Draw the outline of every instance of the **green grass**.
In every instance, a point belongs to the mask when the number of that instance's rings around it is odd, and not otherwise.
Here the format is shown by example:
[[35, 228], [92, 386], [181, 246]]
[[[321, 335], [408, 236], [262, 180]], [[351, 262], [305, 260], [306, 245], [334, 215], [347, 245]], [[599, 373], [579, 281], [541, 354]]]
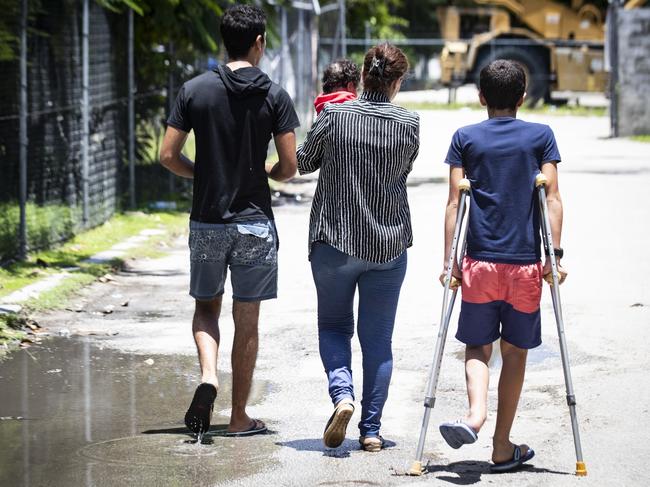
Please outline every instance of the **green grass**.
[[[28, 300], [25, 304], [28, 309], [32, 311], [37, 310], [48, 310], [64, 308], [71, 297], [81, 288], [91, 283], [97, 279], [97, 274], [105, 274], [109, 271], [111, 271], [113, 267], [109, 265], [96, 265], [94, 269], [85, 269], [81, 271], [73, 273], [72, 276], [65, 279], [58, 285], [54, 288], [40, 294], [38, 297]], [[115, 262], [114, 267], [119, 266]]]
[[[27, 243], [30, 248], [45, 248], [71, 237], [78, 229], [77, 222], [81, 222], [81, 215], [78, 209], [62, 205], [49, 204], [45, 205], [37, 205], [29, 202], [26, 206]], [[0, 262], [17, 253], [17, 236], [20, 214], [20, 210], [18, 204], [14, 202], [0, 204]]]
[[[530, 108], [524, 107], [519, 110], [520, 113], [527, 114], [537, 114], [563, 116], [605, 116], [608, 108], [602, 107], [571, 106], [567, 105], [562, 106], [546, 105], [535, 108]], [[457, 110], [461, 109], [484, 110], [486, 109], [477, 103], [452, 103], [452, 104], [432, 102], [405, 102], [399, 104], [407, 109], [416, 111], [431, 110]]]
[[[0, 345], [7, 342], [20, 340], [25, 336], [25, 332], [22, 329], [22, 322], [17, 320], [10, 315], [0, 315]], [[0, 358], [3, 356], [4, 347], [0, 347]]]
[[647, 135], [635, 135], [630, 137], [630, 139], [634, 141], [641, 142], [650, 143], [650, 134], [645, 134]]
[[[31, 254], [28, 259], [0, 269], [0, 298], [12, 292], [46, 277], [61, 272], [70, 267], [79, 269], [69, 271], [71, 276], [65, 279], [57, 286], [24, 303], [24, 311], [16, 315], [0, 315], [0, 345], [7, 343], [16, 343], [26, 336], [24, 326], [31, 312], [60, 308], [64, 308], [71, 297], [81, 288], [91, 283], [101, 276], [122, 266], [126, 258], [158, 257], [164, 255], [162, 249], [174, 236], [182, 234], [187, 226], [188, 217], [186, 213], [176, 212], [156, 212], [152, 213], [130, 212], [115, 216], [103, 225], [78, 235], [59, 247]], [[152, 228], [161, 229], [166, 233], [149, 237], [139, 245], [125, 252], [125, 256], [102, 264], [91, 264], [83, 261], [97, 253], [106, 250], [143, 230]], [[0, 347], [0, 357], [6, 348]]]
[[525, 107], [521, 109], [521, 113], [538, 114], [562, 116], [591, 116], [602, 117], [608, 115], [608, 108], [604, 107], [596, 107], [564, 105], [560, 106], [550, 105], [542, 105], [541, 107], [535, 108], [529, 108]]
[[154, 213], [129, 212], [115, 216], [102, 225], [78, 235], [59, 247], [31, 254], [26, 261], [18, 262], [4, 268], [0, 268], [0, 297], [4, 296], [44, 277], [60, 272], [68, 267], [79, 267], [77, 274], [96, 277], [120, 263], [119, 259], [109, 264], [93, 264], [82, 262], [95, 254], [107, 249], [147, 228], [160, 228], [167, 231], [167, 235], [153, 236], [143, 246], [127, 251], [127, 256], [155, 256], [160, 255], [149, 245], [152, 240], [167, 240], [171, 234], [179, 234], [187, 225], [187, 215], [183, 213], [158, 212]]

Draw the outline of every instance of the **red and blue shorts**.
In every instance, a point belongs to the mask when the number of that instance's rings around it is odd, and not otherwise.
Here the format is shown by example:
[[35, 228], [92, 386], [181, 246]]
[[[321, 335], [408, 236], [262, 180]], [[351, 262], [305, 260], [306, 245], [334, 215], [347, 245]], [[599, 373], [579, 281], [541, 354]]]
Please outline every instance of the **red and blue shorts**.
[[541, 263], [521, 265], [497, 263], [475, 260], [469, 257], [464, 258], [462, 272], [462, 302], [458, 328], [456, 338], [467, 345], [474, 346], [486, 345], [500, 338], [520, 348], [528, 349], [541, 345], [541, 329], [540, 306], [542, 287], [542, 268]]

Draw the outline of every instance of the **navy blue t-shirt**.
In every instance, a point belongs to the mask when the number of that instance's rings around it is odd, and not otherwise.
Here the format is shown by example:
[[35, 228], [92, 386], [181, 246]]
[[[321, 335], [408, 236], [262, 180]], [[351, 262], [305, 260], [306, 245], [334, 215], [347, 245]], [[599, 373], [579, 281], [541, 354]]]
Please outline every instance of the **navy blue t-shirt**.
[[547, 125], [532, 123], [509, 117], [495, 117], [476, 124], [460, 128], [454, 134], [445, 162], [453, 166], [462, 166], [471, 184], [467, 253], [470, 258], [484, 261], [517, 264], [531, 264], [539, 261], [541, 257], [541, 243], [538, 201], [535, 190], [535, 179], [543, 163], [561, 160], [553, 132]]

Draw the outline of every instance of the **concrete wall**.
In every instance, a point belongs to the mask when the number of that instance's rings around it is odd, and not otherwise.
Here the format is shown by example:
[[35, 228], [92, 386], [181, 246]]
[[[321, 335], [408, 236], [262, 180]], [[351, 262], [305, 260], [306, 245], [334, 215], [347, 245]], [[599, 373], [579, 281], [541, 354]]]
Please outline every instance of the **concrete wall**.
[[619, 136], [625, 136], [643, 134], [650, 134], [650, 8], [629, 10], [620, 10], [619, 15], [618, 29], [619, 35], [619, 118]]

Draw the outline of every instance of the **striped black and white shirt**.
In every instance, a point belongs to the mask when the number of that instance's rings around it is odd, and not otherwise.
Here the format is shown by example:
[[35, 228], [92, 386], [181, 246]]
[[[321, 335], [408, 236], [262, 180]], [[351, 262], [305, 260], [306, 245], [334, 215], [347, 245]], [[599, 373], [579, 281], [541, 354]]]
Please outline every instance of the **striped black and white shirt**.
[[301, 175], [321, 169], [311, 211], [309, 238], [309, 246], [318, 241], [324, 242], [347, 254], [362, 260], [383, 264], [398, 257], [412, 244], [412, 230], [407, 196], [406, 181], [419, 149], [419, 118], [417, 114], [391, 103], [385, 94], [364, 92], [359, 99], [340, 104], [328, 104], [315, 121], [304, 142], [297, 150], [298, 168]]

